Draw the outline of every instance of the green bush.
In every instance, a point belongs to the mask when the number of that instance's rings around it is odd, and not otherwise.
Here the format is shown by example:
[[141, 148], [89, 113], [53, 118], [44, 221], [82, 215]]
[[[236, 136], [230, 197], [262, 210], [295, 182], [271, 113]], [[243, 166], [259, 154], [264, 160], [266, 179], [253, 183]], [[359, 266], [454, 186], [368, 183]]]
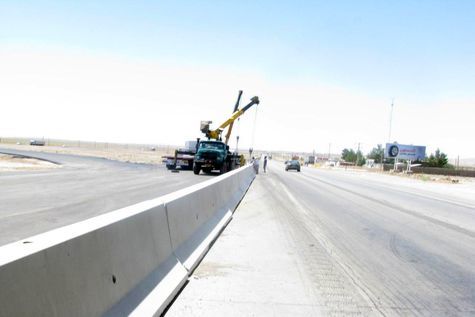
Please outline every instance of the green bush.
[[439, 150], [441, 149], [437, 149], [434, 154], [433, 152], [425, 161], [424, 165], [430, 167], [449, 167], [447, 155], [444, 153]]

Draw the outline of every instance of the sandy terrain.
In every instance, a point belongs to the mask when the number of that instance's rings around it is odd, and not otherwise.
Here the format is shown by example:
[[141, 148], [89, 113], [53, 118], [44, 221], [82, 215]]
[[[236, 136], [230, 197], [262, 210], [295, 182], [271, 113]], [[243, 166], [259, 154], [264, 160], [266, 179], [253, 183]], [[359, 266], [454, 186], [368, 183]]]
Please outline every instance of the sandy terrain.
[[40, 170], [56, 168], [60, 168], [60, 165], [41, 160], [26, 158], [17, 157], [9, 155], [0, 154], [0, 172], [11, 171], [23, 171]]
[[33, 151], [53, 153], [89, 156], [98, 157], [127, 162], [154, 164], [162, 164], [162, 155], [171, 154], [174, 152], [174, 148], [170, 147], [156, 148], [154, 152], [150, 148], [130, 147], [123, 147], [97, 148], [75, 147], [69, 146], [65, 147], [61, 146], [34, 146], [26, 145], [4, 144], [0, 144], [0, 148], [7, 149], [11, 149], [27, 151]]

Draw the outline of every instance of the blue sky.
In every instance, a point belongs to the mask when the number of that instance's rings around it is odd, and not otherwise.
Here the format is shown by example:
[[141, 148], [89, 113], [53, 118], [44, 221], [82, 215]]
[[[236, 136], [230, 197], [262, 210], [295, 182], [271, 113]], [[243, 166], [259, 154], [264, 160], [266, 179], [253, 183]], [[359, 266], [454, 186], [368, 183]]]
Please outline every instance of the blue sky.
[[472, 87], [475, 71], [475, 40], [475, 4], [471, 1], [433, 1], [258, 1], [241, 1], [222, 3], [215, 1], [189, 1], [162, 3], [155, 1], [62, 1], [3, 1], [1, 7], [2, 42], [48, 44], [111, 52], [137, 57], [185, 60], [192, 63], [232, 64], [241, 67], [261, 70], [272, 77], [309, 76], [363, 87], [377, 85], [389, 90], [394, 85], [408, 89], [417, 84], [424, 92], [448, 86], [452, 89], [468, 89]]
[[[395, 98], [397, 106], [406, 104], [417, 107], [417, 111], [432, 111], [443, 103], [463, 103], [462, 116], [469, 114], [466, 104], [474, 105], [475, 63], [475, 2], [471, 1], [237, 1], [173, 1], [167, 2], [147, 1], [0, 1], [0, 48], [20, 50], [30, 52], [41, 51], [82, 53], [88, 56], [119, 58], [125, 61], [158, 63], [191, 67], [219, 69], [228, 72], [245, 72], [265, 80], [267, 84], [282, 87], [306, 83], [328, 86], [380, 100], [388, 115], [390, 99]], [[401, 143], [413, 143], [402, 132], [406, 123], [401, 120]], [[275, 145], [294, 150], [303, 149], [276, 142]], [[361, 139], [367, 140], [368, 146], [377, 140], [365, 135]], [[372, 111], [361, 104], [353, 104], [365, 111]], [[437, 146], [435, 140], [426, 140], [429, 146]], [[466, 126], [467, 133], [475, 132], [472, 127]], [[287, 111], [284, 105], [275, 111]], [[385, 129], [382, 125], [378, 134], [383, 134]], [[400, 119], [409, 114], [400, 113]], [[395, 134], [399, 128], [395, 121]], [[357, 138], [347, 143], [359, 142]], [[399, 117], [396, 107], [395, 120]], [[458, 127], [457, 134], [464, 130]], [[387, 120], [387, 116], [376, 120]], [[417, 132], [411, 131], [408, 136]]]

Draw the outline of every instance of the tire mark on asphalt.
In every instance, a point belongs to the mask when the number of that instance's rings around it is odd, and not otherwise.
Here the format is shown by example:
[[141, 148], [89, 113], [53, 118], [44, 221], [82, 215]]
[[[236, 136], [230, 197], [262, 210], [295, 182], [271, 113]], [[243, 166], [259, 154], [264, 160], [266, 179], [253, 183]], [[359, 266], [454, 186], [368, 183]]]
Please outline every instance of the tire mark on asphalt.
[[[297, 250], [300, 256], [303, 260], [309, 272], [309, 276], [314, 282], [319, 291], [319, 295], [323, 298], [330, 315], [345, 316], [349, 314], [357, 316], [361, 315], [366, 316], [376, 314], [380, 316], [387, 316], [376, 300], [377, 296], [373, 295], [368, 286], [363, 283], [351, 269], [334, 251], [337, 250], [330, 241], [314, 230], [308, 226], [316, 220], [309, 221], [307, 208], [301, 205], [293, 196], [286, 187], [279, 175], [275, 175], [279, 181], [280, 189], [278, 192], [283, 192], [285, 195], [278, 195], [274, 192], [271, 193], [274, 199], [280, 202], [280, 206], [285, 206], [286, 202], [283, 196], [287, 196], [291, 202], [300, 212], [303, 217], [300, 217], [292, 210], [285, 209], [287, 217], [293, 224], [294, 229], [295, 241], [307, 241], [303, 244], [308, 244], [313, 241], [314, 246], [306, 249], [303, 246]], [[354, 294], [360, 294], [359, 300]], [[363, 300], [365, 304], [360, 301]]]
[[[365, 285], [366, 280], [354, 270], [355, 263], [345, 257], [338, 259], [341, 255], [345, 256], [343, 249], [335, 248], [331, 241], [324, 242], [328, 239], [324, 232], [320, 232], [318, 223], [322, 222], [315, 213], [314, 206], [310, 207], [294, 198], [286, 200], [286, 204], [290, 203], [295, 205], [295, 210], [289, 211], [303, 216], [291, 215], [300, 218], [301, 223], [306, 226], [310, 233], [314, 235], [318, 242], [326, 248], [330, 256], [335, 257], [336, 262], [342, 266], [344, 271], [349, 278], [355, 277], [354, 283], [361, 291], [368, 290], [370, 300], [374, 299], [373, 303], [382, 310], [390, 315], [397, 314], [406, 314], [426, 316], [432, 315], [473, 314], [473, 303], [469, 294], [473, 292], [470, 286], [474, 276], [464, 267], [450, 269], [447, 265], [455, 265], [440, 262], [445, 260], [438, 257], [434, 254], [426, 252], [418, 253], [425, 250], [408, 250], [404, 243], [404, 239], [400, 240], [398, 235], [394, 237], [388, 236], [388, 250], [392, 245], [393, 249], [388, 251], [397, 253], [401, 261], [409, 264], [420, 274], [425, 278], [421, 280], [417, 279], [418, 284], [423, 283], [433, 298], [440, 297], [440, 301], [432, 302], [425, 301], [426, 296], [418, 297], [420, 301], [414, 302], [412, 297], [407, 295], [404, 291], [400, 291], [387, 298], [385, 303], [379, 301], [381, 294], [375, 292], [369, 285]], [[443, 270], [439, 271], [432, 266], [433, 260], [438, 262]], [[453, 284], [455, 278], [465, 280], [461, 286]], [[296, 182], [299, 178], [301, 183], [305, 184], [304, 178], [299, 174], [294, 176]], [[404, 283], [411, 282], [397, 279], [398, 285], [404, 289]], [[453, 271], [457, 272], [444, 279], [444, 272], [449, 273]], [[281, 174], [279, 180], [286, 185], [286, 182]], [[457, 300], [461, 304], [454, 304], [453, 299]], [[411, 293], [416, 295], [420, 288]], [[402, 241], [402, 252], [399, 246]], [[458, 294], [447, 296], [443, 294]], [[307, 183], [308, 189], [312, 186]], [[301, 207], [307, 210], [300, 211]], [[281, 197], [282, 202], [286, 199]], [[427, 258], [432, 259], [426, 262]], [[339, 186], [334, 186], [339, 190]], [[319, 237], [325, 241], [320, 241]], [[404, 301], [406, 305], [401, 305]], [[386, 287], [390, 293], [393, 293]]]
[[456, 225], [452, 224], [424, 215], [420, 214], [419, 212], [408, 209], [394, 204], [385, 200], [380, 200], [357, 192], [331, 183], [320, 179], [316, 177], [301, 174], [302, 176], [322, 183], [335, 188], [352, 194], [371, 201], [384, 206], [407, 214], [412, 216], [432, 223], [471, 237], [475, 239], [475, 233], [469, 230]]

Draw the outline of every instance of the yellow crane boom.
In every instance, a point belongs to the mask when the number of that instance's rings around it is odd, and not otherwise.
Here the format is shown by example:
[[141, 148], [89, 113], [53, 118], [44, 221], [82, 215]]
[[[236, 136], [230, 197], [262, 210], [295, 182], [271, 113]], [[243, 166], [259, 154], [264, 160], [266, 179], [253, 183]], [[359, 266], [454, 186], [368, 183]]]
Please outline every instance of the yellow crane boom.
[[[225, 144], [227, 145], [233, 128], [234, 122], [231, 122], [228, 128], [227, 132], [225, 136]], [[241, 90], [239, 90], [238, 98], [235, 105], [233, 112], [233, 113], [237, 111], [239, 107], [240, 101], [243, 91]]]
[[[255, 104], [259, 104], [259, 98], [255, 95], [251, 100], [251, 102], [241, 109], [236, 111], [225, 121], [215, 130], [209, 130], [209, 124], [213, 122], [209, 121], [201, 121], [201, 131], [210, 139], [221, 140], [221, 135], [224, 129], [229, 126], [233, 124], [235, 120], [241, 116], [245, 112]], [[226, 141], [229, 139], [230, 131], [226, 136]], [[241, 91], [239, 97], [239, 99], [241, 95]]]

